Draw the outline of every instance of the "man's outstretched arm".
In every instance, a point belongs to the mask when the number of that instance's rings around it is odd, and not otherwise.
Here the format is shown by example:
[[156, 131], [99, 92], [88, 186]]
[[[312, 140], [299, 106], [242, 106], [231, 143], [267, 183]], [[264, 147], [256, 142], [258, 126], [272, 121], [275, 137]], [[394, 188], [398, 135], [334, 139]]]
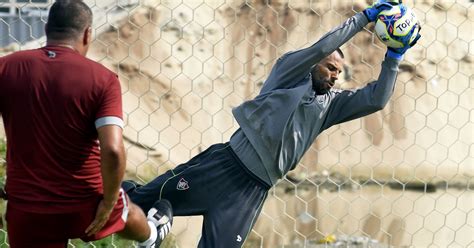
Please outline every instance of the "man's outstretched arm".
[[291, 88], [297, 85], [304, 77], [308, 76], [312, 67], [324, 58], [332, 53], [338, 48], [350, 39], [365, 26], [368, 24], [368, 18], [362, 13], [358, 13], [345, 21], [344, 23], [330, 31], [315, 43], [311, 46], [303, 49], [287, 53], [279, 58], [262, 89], [262, 93], [272, 89], [283, 88]]
[[382, 64], [382, 68], [377, 80], [360, 89], [352, 90], [344, 90], [336, 93], [332, 93], [334, 97], [327, 115], [327, 117], [322, 128], [323, 130], [333, 125], [355, 119], [375, 112], [384, 108], [388, 102], [394, 91], [395, 83], [398, 72], [398, 67], [406, 51], [415, 45], [421, 36], [418, 31], [414, 40], [410, 43], [401, 48], [388, 48], [385, 58]]
[[363, 88], [351, 90], [344, 90], [334, 93], [335, 95], [330, 108], [327, 114], [327, 118], [322, 128], [323, 130], [328, 128], [333, 125], [351, 120], [368, 115], [384, 108], [393, 93], [399, 66], [400, 60], [394, 58], [386, 57], [382, 64], [382, 68], [377, 80], [370, 83]]

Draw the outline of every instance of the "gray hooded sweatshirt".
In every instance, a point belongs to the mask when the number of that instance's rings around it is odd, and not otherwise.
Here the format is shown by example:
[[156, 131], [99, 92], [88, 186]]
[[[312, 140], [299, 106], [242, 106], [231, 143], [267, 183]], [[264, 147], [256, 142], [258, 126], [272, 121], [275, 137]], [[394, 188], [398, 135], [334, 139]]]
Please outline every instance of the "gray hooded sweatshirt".
[[369, 22], [363, 13], [358, 13], [325, 35], [318, 41], [310, 47], [287, 53], [278, 59], [257, 97], [245, 102], [233, 109], [233, 114], [240, 127], [231, 138], [230, 145], [249, 171], [268, 185], [272, 186], [296, 166], [319, 134], [324, 130], [334, 125], [368, 115], [384, 108], [393, 92], [399, 64], [397, 59], [386, 57], [382, 64], [382, 68], [378, 79], [359, 89], [349, 90], [337, 90], [333, 89], [323, 95], [317, 95], [313, 89], [310, 71], [312, 67], [350, 39]]

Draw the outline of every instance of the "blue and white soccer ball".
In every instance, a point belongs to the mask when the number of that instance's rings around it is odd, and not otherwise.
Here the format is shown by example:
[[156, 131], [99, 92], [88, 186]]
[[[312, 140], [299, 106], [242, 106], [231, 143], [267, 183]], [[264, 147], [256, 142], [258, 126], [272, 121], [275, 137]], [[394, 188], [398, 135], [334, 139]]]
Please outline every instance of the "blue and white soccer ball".
[[391, 9], [382, 11], [378, 14], [377, 19], [375, 23], [375, 31], [376, 35], [386, 46], [394, 48], [400, 48], [405, 46], [409, 44], [415, 40], [420, 29], [420, 24], [419, 26], [418, 20], [415, 14], [411, 9], [406, 6], [402, 4], [397, 4], [399, 5], [394, 5]]

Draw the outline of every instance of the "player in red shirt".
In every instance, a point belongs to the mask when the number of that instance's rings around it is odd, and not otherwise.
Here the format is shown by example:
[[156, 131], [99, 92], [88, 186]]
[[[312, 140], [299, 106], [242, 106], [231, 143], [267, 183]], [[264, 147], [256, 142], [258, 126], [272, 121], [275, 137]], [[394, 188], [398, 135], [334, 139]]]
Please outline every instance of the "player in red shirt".
[[122, 104], [120, 84], [116, 75], [101, 65], [85, 57], [91, 40], [92, 11], [83, 1], [63, 0], [52, 4], [46, 27], [47, 45], [39, 49], [19, 52], [0, 58], [0, 113], [3, 118], [7, 139], [7, 179], [5, 189], [8, 199], [6, 217], [10, 247], [66, 247], [69, 239], [80, 238], [87, 241], [100, 239], [116, 232], [125, 238], [140, 241], [139, 246], [150, 247], [161, 242], [170, 229], [172, 220], [171, 207], [167, 201], [157, 202], [146, 218], [139, 207], [130, 202], [120, 186], [125, 170], [125, 155], [122, 137]]

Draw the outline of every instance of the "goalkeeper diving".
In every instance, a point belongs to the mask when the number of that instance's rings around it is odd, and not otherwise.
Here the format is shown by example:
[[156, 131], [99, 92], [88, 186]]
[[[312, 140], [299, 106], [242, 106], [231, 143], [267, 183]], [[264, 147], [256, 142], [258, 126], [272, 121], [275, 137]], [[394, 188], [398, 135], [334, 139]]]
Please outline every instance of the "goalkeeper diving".
[[339, 48], [368, 24], [375, 21], [379, 12], [393, 7], [388, 1], [380, 1], [348, 19], [342, 24], [326, 34], [310, 47], [287, 53], [277, 60], [257, 97], [245, 102], [233, 109], [233, 114], [240, 127], [232, 136], [229, 142], [215, 144], [191, 159], [142, 186], [132, 181], [125, 181], [123, 185], [133, 202], [142, 208], [146, 213], [159, 198], [170, 200], [175, 216], [203, 215], [202, 235], [198, 247], [241, 247], [255, 223], [259, 215], [270, 188], [297, 166], [302, 157], [320, 133], [332, 126], [371, 114], [384, 108], [393, 94], [399, 66], [405, 52], [415, 44], [420, 37], [418, 32], [412, 42], [400, 48], [389, 48], [384, 56], [378, 79], [359, 89], [343, 90], [333, 88], [343, 68], [344, 62], [344, 54]]

